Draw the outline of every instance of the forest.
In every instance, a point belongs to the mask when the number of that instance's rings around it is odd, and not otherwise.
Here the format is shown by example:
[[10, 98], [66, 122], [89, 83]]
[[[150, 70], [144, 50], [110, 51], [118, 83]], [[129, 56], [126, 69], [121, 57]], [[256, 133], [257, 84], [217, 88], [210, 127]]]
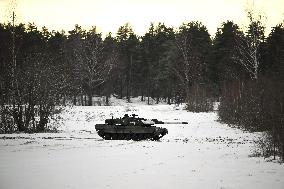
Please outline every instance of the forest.
[[45, 132], [52, 131], [47, 126], [50, 118], [57, 111], [56, 107], [69, 104], [84, 106], [94, 106], [93, 97], [102, 95], [105, 99], [104, 105], [109, 105], [109, 99], [111, 95], [125, 100], [131, 103], [131, 97], [141, 97], [141, 101], [150, 104], [150, 99], [154, 99], [157, 104], [162, 101], [168, 103], [186, 103], [187, 111], [200, 112], [213, 111], [213, 102], [220, 102], [218, 113], [220, 121], [253, 132], [259, 131], [267, 133], [262, 144], [263, 156], [280, 155], [284, 160], [284, 24], [279, 24], [272, 28], [269, 34], [265, 35], [265, 26], [259, 16], [255, 18], [252, 13], [248, 13], [249, 25], [244, 29], [239, 26], [232, 21], [224, 21], [213, 37], [201, 22], [194, 22], [184, 23], [178, 28], [169, 27], [162, 23], [155, 24], [151, 23], [147, 32], [142, 36], [136, 35], [128, 23], [120, 27], [115, 35], [110, 33], [105, 36], [94, 27], [87, 31], [77, 24], [72, 31], [50, 31], [45, 27], [39, 29], [34, 23], [24, 24], [5, 23], [0, 24], [0, 133], [29, 132]]

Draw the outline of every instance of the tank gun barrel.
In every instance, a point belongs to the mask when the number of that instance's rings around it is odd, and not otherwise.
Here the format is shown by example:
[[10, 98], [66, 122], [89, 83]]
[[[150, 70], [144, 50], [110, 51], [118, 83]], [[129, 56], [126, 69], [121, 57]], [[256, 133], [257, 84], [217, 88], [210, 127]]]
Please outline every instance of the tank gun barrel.
[[151, 121], [152, 121], [156, 124], [188, 124], [188, 122], [166, 122], [160, 121], [156, 119], [151, 119]]
[[188, 122], [163, 122], [163, 124], [188, 124]]

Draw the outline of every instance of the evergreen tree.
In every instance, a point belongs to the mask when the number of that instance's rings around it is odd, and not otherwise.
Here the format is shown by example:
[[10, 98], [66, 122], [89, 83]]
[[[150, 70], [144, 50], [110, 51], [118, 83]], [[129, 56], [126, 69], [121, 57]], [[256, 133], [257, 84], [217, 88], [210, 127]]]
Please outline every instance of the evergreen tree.
[[211, 41], [210, 36], [205, 26], [198, 22], [192, 22], [187, 24], [183, 24], [180, 28], [179, 32], [176, 37], [176, 44], [181, 56], [183, 57], [183, 61], [176, 65], [174, 69], [176, 74], [180, 81], [183, 85], [187, 95], [190, 95], [190, 87], [192, 87], [194, 83], [204, 83], [207, 79], [205, 73], [209, 66], [209, 58], [211, 45]]
[[155, 36], [156, 36], [155, 32], [155, 28], [153, 23], [150, 24], [149, 30], [141, 39], [141, 56], [142, 62], [140, 72], [144, 77], [143, 83], [142, 81], [141, 84], [141, 98], [142, 102], [144, 100], [144, 96], [148, 97], [147, 103], [149, 104], [152, 83], [153, 73], [153, 63], [155, 60], [156, 53], [155, 52], [156, 48], [155, 41]]
[[72, 85], [71, 81], [72, 81], [71, 77], [72, 77], [71, 73], [71, 69], [69, 65], [68, 64], [67, 56], [65, 48], [66, 40], [67, 42], [67, 37], [64, 32], [65, 31], [59, 32], [57, 32], [53, 31], [50, 35], [47, 41], [47, 50], [50, 55], [51, 59], [51, 65], [54, 69], [54, 76], [60, 80], [60, 91], [58, 91], [58, 94], [61, 99], [62, 97], [62, 101], [64, 105], [66, 101], [67, 97], [72, 97]]
[[272, 30], [267, 39], [265, 62], [263, 67], [263, 71], [267, 76], [276, 78], [282, 80], [284, 79], [284, 28], [283, 24], [280, 24], [275, 27]]
[[219, 28], [216, 34], [213, 42], [213, 46], [210, 61], [210, 67], [211, 71], [210, 76], [212, 81], [220, 84], [223, 81], [230, 81], [241, 78], [242, 76], [241, 75], [244, 70], [243, 71], [241, 65], [236, 63], [235, 58], [237, 55], [236, 50], [235, 52], [236, 46], [236, 42], [235, 40], [241, 33], [238, 26], [232, 22], [230, 21], [225, 22], [227, 23], [223, 23], [221, 28]]
[[127, 98], [128, 102], [130, 102], [130, 98], [133, 94], [133, 74], [135, 70], [134, 67], [138, 59], [138, 55], [137, 50], [139, 46], [139, 41], [138, 37], [134, 34], [130, 25], [126, 24], [127, 25], [122, 26], [118, 29], [117, 36], [119, 55], [118, 62], [119, 72], [117, 84], [119, 87], [120, 98], [123, 98], [123, 94], [125, 90], [125, 95]]
[[118, 59], [118, 48], [117, 41], [112, 37], [111, 33], [109, 33], [104, 40], [103, 43], [104, 48], [103, 49], [104, 57], [104, 61], [109, 61], [110, 64], [112, 68], [111, 67], [111, 71], [106, 79], [106, 81], [104, 85], [104, 89], [103, 92], [106, 97], [106, 105], [109, 105], [109, 98], [112, 93], [115, 93], [114, 86], [114, 85], [116, 78], [116, 74], [118, 71], [117, 63]]
[[[161, 97], [165, 98], [169, 96], [169, 92], [163, 92], [167, 90], [166, 83], [165, 79], [170, 77], [170, 72], [165, 72], [166, 69], [167, 71], [169, 66], [168, 63], [168, 54], [172, 46], [171, 45], [174, 38], [174, 33], [173, 28], [165, 26], [163, 23], [160, 23], [155, 27], [153, 23], [151, 23], [149, 30], [142, 38], [141, 44], [143, 65], [144, 69], [142, 69], [146, 77], [144, 81], [144, 90], [146, 89], [146, 96], [156, 98], [156, 102], [158, 103]], [[142, 90], [143, 95], [145, 91]], [[163, 86], [159, 85], [163, 83]], [[149, 104], [149, 97], [148, 102]]]
[[72, 91], [73, 97], [73, 102], [76, 106], [77, 102], [77, 96], [81, 95], [80, 96], [80, 104], [83, 105], [87, 105], [86, 101], [84, 98], [85, 91], [84, 93], [83, 88], [83, 77], [82, 68], [79, 66], [84, 64], [84, 55], [83, 57], [84, 49], [84, 40], [86, 31], [82, 29], [80, 25], [75, 25], [75, 27], [73, 30], [69, 31], [69, 35], [64, 45], [65, 49], [66, 59], [66, 61], [70, 68], [71, 73], [70, 74], [71, 84], [72, 82], [70, 90]]

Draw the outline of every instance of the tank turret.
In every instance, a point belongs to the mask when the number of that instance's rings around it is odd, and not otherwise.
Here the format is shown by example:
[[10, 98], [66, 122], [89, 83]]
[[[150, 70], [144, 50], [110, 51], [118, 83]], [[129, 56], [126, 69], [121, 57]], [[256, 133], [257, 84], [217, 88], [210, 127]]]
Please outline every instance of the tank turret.
[[130, 116], [126, 114], [121, 118], [115, 118], [107, 119], [105, 120], [105, 124], [96, 124], [95, 126], [96, 132], [97, 130], [98, 135], [107, 140], [148, 140], [146, 139], [154, 140], [158, 140], [168, 133], [168, 130], [165, 128], [154, 126], [154, 124], [187, 124], [187, 122], [163, 122], [156, 119], [152, 119], [150, 120], [142, 118], [137, 117], [137, 115], [133, 114]]

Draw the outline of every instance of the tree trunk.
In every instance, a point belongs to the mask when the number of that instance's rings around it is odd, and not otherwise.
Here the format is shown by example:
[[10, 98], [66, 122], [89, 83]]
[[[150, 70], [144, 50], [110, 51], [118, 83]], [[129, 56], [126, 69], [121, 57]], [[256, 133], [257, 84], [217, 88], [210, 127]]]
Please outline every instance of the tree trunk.
[[133, 93], [132, 89], [133, 91], [132, 86], [132, 70], [133, 58], [131, 54], [130, 59], [130, 66], [129, 81], [129, 85], [128, 83], [129, 87], [128, 85], [129, 89], [129, 95], [128, 93], [129, 98], [128, 96], [128, 102], [130, 102], [130, 98], [133, 94], [131, 93]]
[[86, 100], [86, 95], [84, 94], [82, 94], [82, 106], [86, 106], [87, 105]]
[[142, 103], [144, 100], [144, 93], [142, 89], [141, 99]]
[[171, 98], [169, 96], [167, 99], [167, 104], [171, 105]]
[[109, 95], [107, 93], [106, 98], [106, 106], [109, 106]]
[[120, 78], [120, 99], [124, 98], [123, 97], [123, 81], [121, 76]]
[[84, 106], [84, 97], [82, 91], [80, 96], [81, 98], [81, 105]]
[[150, 86], [149, 81], [149, 77], [148, 75], [147, 88], [147, 97], [148, 97], [147, 102], [148, 106], [150, 103]]
[[40, 109], [40, 114], [39, 112], [40, 116], [40, 120], [39, 123], [37, 127], [37, 132], [44, 132], [45, 130], [45, 128], [48, 122], [48, 116], [45, 114], [47, 114], [41, 107]]
[[126, 92], [127, 102], [130, 102], [130, 96], [129, 92], [130, 84], [130, 80], [128, 76], [127, 79]]
[[76, 96], [75, 94], [73, 97], [73, 105], [77, 106], [76, 105], [77, 101]]
[[92, 106], [92, 93], [93, 92], [89, 91], [88, 96], [88, 106]]
[[66, 106], [66, 97], [67, 96], [63, 95], [63, 105]]
[[13, 117], [14, 119], [18, 128], [18, 131], [20, 132], [24, 132], [26, 131], [26, 127], [25, 129], [23, 121], [22, 117], [23, 119], [23, 114], [21, 105], [17, 105], [17, 107], [14, 107], [14, 108], [13, 112], [14, 110]]
[[25, 112], [24, 110], [25, 114], [25, 128], [28, 128], [29, 126], [30, 121], [33, 120], [34, 120], [34, 105], [31, 103], [30, 102], [27, 108], [25, 105]]
[[159, 102], [159, 97], [157, 97], [156, 100], [156, 104], [160, 103]]

